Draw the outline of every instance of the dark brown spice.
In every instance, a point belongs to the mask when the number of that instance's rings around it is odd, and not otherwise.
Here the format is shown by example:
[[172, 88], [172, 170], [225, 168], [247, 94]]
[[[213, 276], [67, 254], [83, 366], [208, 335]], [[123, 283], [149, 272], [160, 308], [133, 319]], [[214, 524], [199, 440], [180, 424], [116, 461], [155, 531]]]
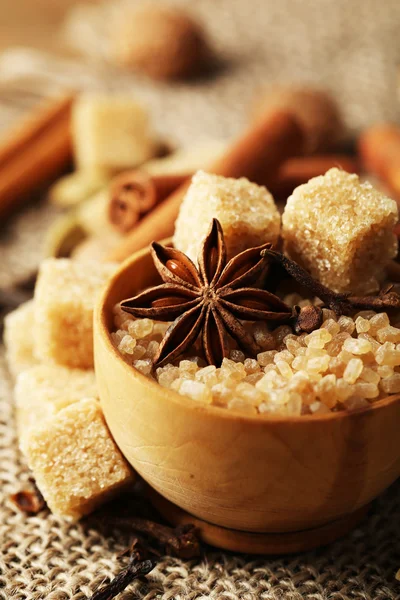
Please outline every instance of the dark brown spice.
[[125, 171], [113, 179], [110, 186], [110, 190], [108, 208], [108, 217], [110, 222], [122, 233], [126, 233], [132, 230], [139, 220], [180, 186], [190, 177], [190, 174], [184, 175], [167, 175], [153, 176], [141, 170]]
[[136, 535], [130, 548], [121, 553], [118, 557], [129, 556], [129, 563], [111, 582], [93, 594], [90, 600], [111, 600], [136, 579], [140, 579], [155, 567], [160, 556], [167, 554], [184, 559], [190, 559], [200, 555], [201, 550], [196, 528], [190, 524], [173, 528], [155, 522], [148, 519], [132, 517], [107, 516], [107, 525], [115, 526], [134, 531]]
[[354, 308], [361, 308], [365, 310], [372, 310], [379, 311], [392, 309], [397, 311], [400, 307], [400, 298], [398, 294], [393, 291], [393, 284], [389, 284], [380, 290], [378, 296], [370, 296], [360, 297], [350, 296], [348, 300]]
[[269, 249], [262, 250], [263, 255], [280, 264], [284, 269], [295, 281], [309, 290], [312, 295], [321, 299], [330, 309], [334, 310], [338, 315], [346, 312], [348, 294], [337, 294], [313, 278], [308, 272], [295, 262], [290, 259], [283, 254]]
[[396, 292], [392, 291], [392, 285], [384, 287], [377, 296], [366, 296], [358, 297], [348, 294], [336, 293], [312, 278], [310, 274], [299, 265], [282, 254], [267, 248], [262, 251], [262, 255], [278, 262], [295, 281], [308, 289], [311, 294], [320, 298], [327, 307], [334, 311], [337, 315], [346, 314], [355, 309], [381, 311], [400, 310], [400, 297]]
[[138, 561], [136, 548], [134, 549], [131, 556], [127, 567], [120, 571], [120, 572], [110, 583], [94, 593], [89, 600], [111, 600], [125, 589], [130, 584], [136, 579], [148, 574], [156, 565], [155, 560], [149, 559]]
[[386, 273], [389, 280], [397, 283], [400, 282], [400, 262], [399, 264], [398, 260], [399, 259], [390, 261], [386, 267]]
[[21, 490], [10, 496], [10, 500], [16, 505], [18, 509], [29, 514], [36, 514], [40, 512], [46, 505], [45, 501], [42, 495], [37, 487], [34, 485], [30, 488]]
[[113, 525], [122, 526], [144, 536], [146, 541], [146, 547], [150, 541], [153, 549], [156, 548], [161, 552], [184, 559], [189, 559], [199, 556], [201, 552], [200, 544], [195, 526], [189, 524], [172, 528], [150, 520], [136, 517], [109, 517], [106, 523]]
[[151, 249], [155, 265], [164, 283], [122, 302], [121, 306], [124, 311], [140, 318], [146, 317], [163, 321], [174, 320], [160, 345], [155, 361], [155, 367], [174, 360], [193, 344], [201, 332], [204, 354], [209, 364], [220, 365], [224, 357], [228, 356], [230, 348], [228, 342], [230, 336], [247, 355], [256, 355], [260, 350], [251, 334], [246, 330], [241, 321], [288, 321], [292, 314], [291, 308], [269, 291], [252, 286], [268, 268], [268, 261], [261, 252], [271, 247], [267, 244], [246, 250], [227, 262], [225, 242], [221, 226], [218, 220], [214, 219], [200, 252], [198, 269], [187, 256], [178, 250], [153, 243]]
[[306, 306], [301, 308], [295, 305], [294, 310], [294, 321], [293, 326], [295, 333], [299, 335], [304, 332], [305, 333], [310, 333], [316, 329], [318, 329], [321, 327], [323, 320], [323, 314], [322, 309], [318, 306]]
[[[336, 293], [317, 281], [302, 267], [267, 244], [246, 250], [226, 263], [226, 249], [222, 229], [218, 220], [214, 219], [201, 250], [197, 268], [187, 256], [178, 250], [153, 242], [151, 250], [155, 266], [164, 283], [121, 302], [121, 309], [138, 318], [147, 318], [163, 321], [173, 321], [159, 347], [153, 363], [157, 367], [173, 361], [190, 348], [201, 333], [204, 354], [208, 363], [219, 366], [230, 351], [229, 338], [233, 338], [244, 353], [252, 357], [261, 350], [252, 336], [243, 325], [242, 321], [262, 321], [291, 323], [296, 333], [309, 333], [321, 327], [323, 318], [322, 307], [291, 308], [272, 292], [286, 274], [338, 315], [346, 314], [355, 309], [382, 310], [400, 309], [400, 296], [388, 287], [377, 296], [356, 297], [349, 294]], [[257, 280], [269, 272], [268, 290], [256, 286]]]
[[149, 175], [144, 172], [138, 171], [127, 171], [116, 177], [112, 182], [110, 186], [110, 200], [108, 206], [108, 217], [111, 223], [119, 230], [123, 233], [130, 231], [134, 226], [142, 215], [149, 211], [154, 205], [156, 201], [156, 193], [155, 188]]

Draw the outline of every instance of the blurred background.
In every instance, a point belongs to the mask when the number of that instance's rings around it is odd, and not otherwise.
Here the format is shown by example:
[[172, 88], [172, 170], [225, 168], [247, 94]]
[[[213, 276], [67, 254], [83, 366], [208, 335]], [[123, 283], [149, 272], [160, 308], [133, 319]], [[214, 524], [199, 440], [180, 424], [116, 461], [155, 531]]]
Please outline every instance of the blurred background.
[[[246, 112], [259, 86], [278, 81], [317, 84], [332, 92], [340, 104], [348, 127], [353, 131], [379, 120], [398, 118], [398, 86], [400, 3], [395, 0], [324, 0], [300, 2], [296, 0], [220, 0], [174, 1], [173, 6], [180, 5], [201, 22], [220, 68], [214, 76], [172, 86], [153, 82], [117, 68], [111, 55], [116, 39], [127, 34], [121, 28], [120, 14], [144, 3], [139, 0], [104, 2], [80, 2], [76, 0], [2, 0], [0, 7], [0, 93], [3, 122], [12, 118], [15, 112], [9, 105], [12, 86], [15, 91], [14, 100], [19, 108], [33, 99], [33, 93], [44, 94], [58, 86], [69, 85], [89, 88], [122, 89], [130, 88], [150, 105], [157, 126], [171, 135], [171, 127], [180, 142], [196, 135], [229, 135], [246, 122]], [[30, 91], [29, 97], [17, 98], [17, 91]]]
[[[143, 222], [148, 223], [149, 243], [157, 234], [151, 226], [163, 228], [165, 219], [151, 220], [160, 204], [178, 182], [217, 162], [235, 138], [250, 130], [253, 142], [243, 144], [247, 166], [262, 162], [268, 131], [256, 126], [258, 115], [284, 107], [291, 112], [287, 119], [306, 142], [298, 153], [292, 137], [283, 135], [279, 150], [270, 152], [269, 180], [253, 178], [247, 173], [223, 173], [230, 176], [244, 175], [270, 189], [280, 210], [295, 187], [336, 166], [369, 180], [400, 203], [400, 0], [157, 0], [157, 5], [143, 0], [0, 0], [0, 334], [7, 314], [32, 296], [40, 263], [44, 257], [71, 257], [78, 260], [115, 260], [115, 247], [123, 250], [121, 258]], [[398, 565], [398, 497], [398, 490], [389, 502], [378, 504], [369, 529], [359, 531], [332, 550], [297, 561], [273, 561], [264, 574], [258, 563], [210, 562], [210, 577], [202, 567], [197, 576], [177, 565], [191, 583], [200, 577], [194, 595], [207, 593], [208, 580], [223, 581], [213, 597], [252, 597], [251, 584], [266, 577], [264, 594], [284, 597], [399, 598], [393, 575]], [[4, 544], [11, 567], [0, 583], [19, 598], [38, 597], [39, 589], [54, 590], [53, 598], [72, 597], [72, 587], [95, 578], [97, 560], [103, 565], [96, 578], [101, 583], [111, 572], [107, 542], [80, 526], [62, 524], [50, 517], [40, 521], [17, 515], [1, 502], [0, 522], [5, 524]], [[3, 491], [15, 491], [28, 476], [13, 447], [15, 436], [11, 422], [11, 380], [5, 370], [4, 347], [0, 342], [0, 426], [5, 450], [0, 465], [5, 472]], [[26, 305], [22, 321], [16, 320], [16, 345], [33, 358], [33, 306]], [[172, 233], [178, 207], [174, 204], [169, 223]], [[400, 260], [391, 264], [400, 283]], [[165, 572], [170, 580], [176, 580], [171, 562]], [[143, 207], [144, 190], [151, 188], [150, 201]], [[225, 576], [226, 568], [232, 569], [232, 580]], [[179, 597], [187, 591], [186, 580]], [[82, 547], [82, 557], [74, 551]]]
[[[167, 168], [193, 171], [204, 166], [204, 154], [214, 157], [232, 137], [242, 132], [267, 105], [289, 105], [303, 114], [314, 135], [309, 151], [354, 154], [358, 135], [368, 127], [384, 121], [397, 122], [399, 118], [400, 45], [399, 41], [400, 3], [395, 0], [324, 0], [300, 2], [291, 0], [200, 0], [190, 3], [184, 0], [159, 0], [156, 4], [135, 0], [93, 1], [69, 0], [0, 0], [0, 137], [13, 145], [17, 136], [14, 129], [42, 100], [74, 90], [77, 98], [81, 92], [124, 97], [138, 103], [145, 114], [137, 144], [147, 142], [146, 159], [165, 152], [203, 146], [203, 157], [175, 162]], [[20, 177], [28, 163], [33, 172], [39, 172], [31, 159], [12, 169], [0, 161], [0, 168], [14, 172], [11, 192], [4, 193], [4, 177], [0, 177], [0, 252], [4, 262], [0, 268], [0, 288], [16, 284], [33, 274], [44, 255], [60, 255], [60, 245], [69, 242], [73, 226], [64, 219], [47, 236], [49, 225], [80, 202], [109, 183], [111, 175], [141, 164], [141, 160], [93, 166], [107, 169], [106, 177], [88, 177], [87, 161], [78, 150], [90, 139], [91, 152], [104, 153], [109, 139], [115, 141], [114, 154], [124, 147], [123, 116], [118, 123], [119, 109], [104, 109], [93, 105], [86, 114], [84, 109], [70, 140], [58, 136], [61, 145], [69, 143], [68, 152], [56, 151], [60, 163], [44, 178]], [[104, 209], [108, 201], [104, 197], [84, 207], [84, 227], [111, 243], [121, 231], [110, 233]], [[76, 176], [49, 191], [49, 184], [75, 164]], [[347, 166], [334, 157], [333, 163], [358, 172], [358, 165]], [[21, 214], [22, 197], [34, 200]], [[141, 118], [132, 116], [132, 126], [137, 127]], [[314, 98], [314, 90], [322, 91], [325, 96]], [[23, 148], [31, 157], [36, 150]], [[42, 202], [36, 203], [38, 188]], [[118, 146], [118, 126], [122, 137]], [[307, 94], [297, 96], [299, 88]], [[21, 193], [21, 180], [26, 190]]]

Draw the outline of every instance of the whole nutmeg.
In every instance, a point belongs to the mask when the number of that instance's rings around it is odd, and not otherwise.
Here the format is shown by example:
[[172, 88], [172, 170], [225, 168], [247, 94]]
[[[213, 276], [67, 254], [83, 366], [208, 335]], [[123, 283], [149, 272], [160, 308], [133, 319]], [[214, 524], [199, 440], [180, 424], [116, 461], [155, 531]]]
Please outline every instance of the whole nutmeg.
[[142, 73], [156, 79], [173, 79], [184, 78], [198, 73], [204, 66], [210, 54], [208, 45], [202, 27], [191, 17], [176, 7], [149, 4], [130, 12], [124, 12], [115, 24], [111, 41], [111, 52], [116, 63], [123, 68]]
[[306, 135], [306, 152], [311, 153], [331, 148], [344, 137], [345, 131], [339, 109], [334, 99], [328, 93], [318, 89], [288, 85], [275, 85], [268, 90], [259, 92], [254, 102], [253, 111], [255, 117], [280, 109], [288, 109], [296, 116], [305, 129]]

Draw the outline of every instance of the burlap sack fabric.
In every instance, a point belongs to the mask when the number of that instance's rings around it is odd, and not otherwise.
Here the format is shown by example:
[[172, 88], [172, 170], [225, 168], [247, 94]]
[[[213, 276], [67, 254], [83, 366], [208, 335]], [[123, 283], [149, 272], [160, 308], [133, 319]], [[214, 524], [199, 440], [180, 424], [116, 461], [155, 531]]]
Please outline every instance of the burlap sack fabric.
[[[131, 90], [145, 100], [153, 114], [157, 130], [185, 144], [206, 136], [225, 137], [235, 134], [246, 121], [246, 109], [257, 86], [278, 80], [316, 83], [331, 90], [342, 105], [346, 121], [352, 132], [376, 120], [396, 118], [399, 112], [396, 91], [400, 46], [398, 35], [400, 4], [397, 0], [316, 0], [305, 2], [294, 0], [198, 0], [191, 8], [207, 23], [216, 48], [228, 64], [218, 77], [187, 85], [165, 86], [113, 73], [105, 63], [91, 62], [90, 66], [39, 54], [26, 49], [10, 50], [0, 57], [0, 126], [5, 126], [40, 95], [71, 83], [88, 89]], [[164, 600], [202, 599], [245, 600], [394, 600], [400, 598], [400, 583], [394, 577], [400, 565], [400, 486], [398, 482], [373, 505], [369, 518], [353, 533], [329, 547], [315, 552], [283, 558], [248, 557], [206, 550], [203, 559], [187, 562], [165, 558], [149, 577], [148, 585], [137, 583], [121, 595], [121, 599]], [[29, 475], [17, 451], [12, 406], [12, 383], [7, 373], [2, 351], [0, 359], [0, 552], [0, 598], [20, 600], [84, 600], [101, 584], [116, 574], [122, 563], [114, 557], [130, 540], [125, 531], [105, 532], [90, 520], [73, 525], [60, 521], [45, 511], [34, 517], [28, 517], [15, 509], [8, 499], [9, 494], [20, 488]], [[31, 208], [5, 228], [0, 237], [0, 288], [32, 272], [40, 258], [40, 239], [53, 214], [47, 207]], [[100, 42], [87, 50], [92, 60], [101, 47]], [[96, 27], [91, 40], [97, 40], [102, 28]], [[96, 18], [105, 20], [100, 12]]]

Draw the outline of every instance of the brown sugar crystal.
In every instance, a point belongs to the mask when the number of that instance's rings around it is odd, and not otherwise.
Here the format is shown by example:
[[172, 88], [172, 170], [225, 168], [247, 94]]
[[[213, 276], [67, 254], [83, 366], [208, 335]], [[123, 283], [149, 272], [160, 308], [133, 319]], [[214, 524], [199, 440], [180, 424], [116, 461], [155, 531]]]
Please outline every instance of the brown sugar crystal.
[[55, 415], [61, 410], [74, 403], [88, 397], [97, 397], [97, 388], [94, 371], [90, 370], [71, 369], [57, 365], [37, 365], [20, 374], [17, 379], [14, 392], [15, 396], [16, 412], [20, 446], [23, 451], [27, 439], [32, 431], [41, 426], [47, 420]]
[[397, 203], [378, 191], [368, 182], [361, 183], [357, 175], [347, 173], [335, 168], [329, 170], [326, 174], [312, 179], [307, 183], [296, 188], [287, 203], [282, 219], [282, 231], [285, 249], [289, 256], [308, 270], [315, 279], [337, 292], [351, 292], [358, 295], [377, 291], [384, 267], [397, 253], [397, 240], [392, 230], [398, 219]]
[[63, 409], [39, 428], [32, 432], [26, 444], [25, 453], [36, 482], [51, 511], [57, 516], [77, 519], [89, 513], [132, 483], [134, 479], [133, 473], [115, 444], [105, 422], [100, 405], [96, 399], [88, 398]]
[[182, 203], [177, 221], [173, 240], [175, 247], [185, 253], [196, 263], [201, 245], [207, 233], [213, 218], [217, 218], [220, 222], [223, 229], [229, 258], [248, 248], [263, 244], [267, 242], [276, 243], [278, 239], [280, 230], [280, 215], [272, 197], [266, 188], [252, 183], [245, 178], [234, 179], [199, 171], [195, 175]]
[[34, 305], [33, 301], [28, 301], [19, 306], [17, 309], [11, 312], [5, 317], [4, 324], [4, 341], [6, 348], [6, 356], [9, 369], [13, 376], [15, 377], [22, 371], [35, 365], [37, 361], [34, 356], [34, 338], [33, 331]]
[[93, 262], [81, 263], [67, 259], [48, 259], [42, 262], [35, 291], [35, 351], [39, 360], [76, 368], [93, 368], [93, 310], [98, 295], [109, 276], [114, 272], [115, 266], [111, 264], [101, 264]]
[[125, 169], [132, 168], [153, 157], [156, 153], [153, 135], [150, 127], [149, 116], [143, 105], [128, 95], [110, 95], [82, 94], [74, 104], [72, 116], [72, 132], [74, 144], [75, 158], [78, 168], [82, 170], [94, 170], [112, 173]]

